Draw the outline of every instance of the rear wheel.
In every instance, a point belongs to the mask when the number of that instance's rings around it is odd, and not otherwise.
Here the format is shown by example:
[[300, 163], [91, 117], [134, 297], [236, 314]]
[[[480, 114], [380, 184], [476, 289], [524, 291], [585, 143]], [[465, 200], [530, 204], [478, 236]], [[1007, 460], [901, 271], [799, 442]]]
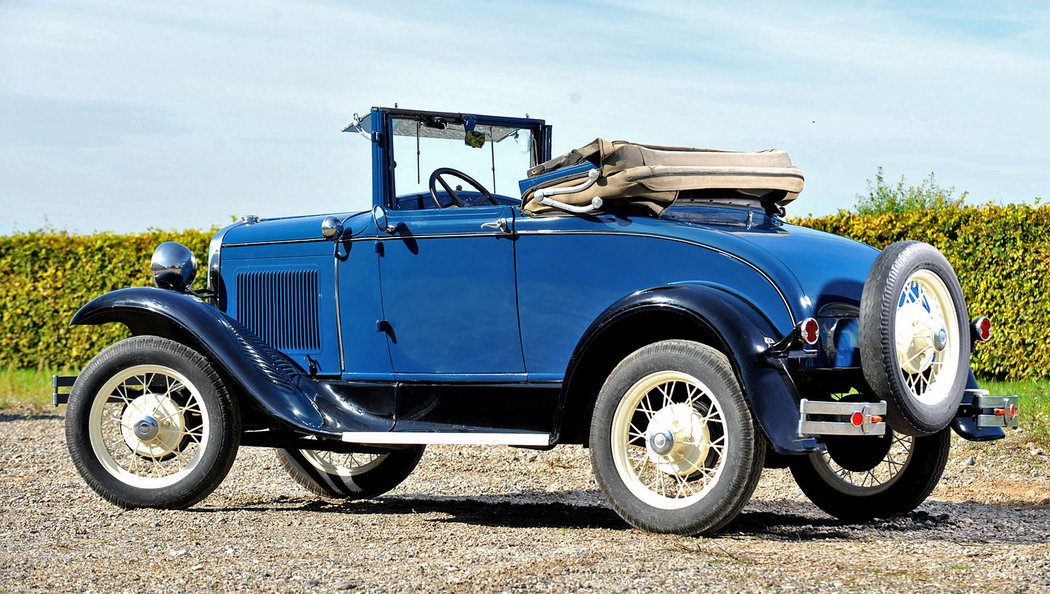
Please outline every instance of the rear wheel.
[[792, 457], [789, 463], [792, 474], [799, 486], [811, 501], [828, 514], [845, 521], [858, 522], [908, 513], [920, 505], [929, 495], [939, 481], [947, 462], [950, 446], [950, 428], [928, 436], [916, 437], [897, 433], [887, 428], [886, 436], [875, 437], [825, 437], [827, 452]]
[[393, 489], [406, 479], [417, 465], [424, 451], [424, 445], [380, 454], [358, 453], [339, 453], [316, 450], [277, 450], [278, 462], [295, 482], [312, 492], [325, 497], [352, 499], [362, 499], [376, 497]]
[[725, 356], [711, 347], [690, 341], [670, 340], [651, 344], [629, 355], [614, 369], [598, 394], [590, 432], [591, 459], [596, 479], [614, 510], [633, 526], [648, 531], [689, 535], [715, 531], [731, 521], [745, 505], [757, 484], [762, 469], [765, 446], [742, 395], [741, 389]]

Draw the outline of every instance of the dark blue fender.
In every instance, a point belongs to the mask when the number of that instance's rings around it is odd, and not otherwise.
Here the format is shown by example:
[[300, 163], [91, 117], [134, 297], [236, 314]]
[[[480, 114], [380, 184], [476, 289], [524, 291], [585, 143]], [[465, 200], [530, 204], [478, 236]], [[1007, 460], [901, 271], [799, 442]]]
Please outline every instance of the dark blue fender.
[[590, 346], [599, 339], [603, 330], [632, 315], [654, 311], [675, 312], [690, 319], [721, 343], [719, 347], [727, 354], [741, 384], [744, 395], [761, 429], [776, 452], [782, 454], [800, 454], [818, 451], [822, 448], [815, 439], [798, 437], [799, 396], [784, 359], [766, 355], [770, 344], [781, 339], [783, 335], [754, 307], [742, 298], [719, 287], [700, 284], [683, 284], [645, 290], [632, 294], [609, 308], [593, 322], [577, 347], [566, 375], [566, 386], [570, 386], [577, 366]]
[[116, 322], [124, 324], [135, 335], [155, 335], [178, 341], [202, 353], [249, 398], [271, 416], [291, 429], [323, 437], [339, 437], [346, 431], [384, 431], [390, 429], [393, 422], [370, 414], [344, 400], [335, 397], [308, 376], [284, 355], [266, 345], [232, 318], [216, 308], [190, 295], [154, 288], [130, 288], [111, 292], [94, 299], [82, 307], [73, 317], [71, 325], [95, 325]]

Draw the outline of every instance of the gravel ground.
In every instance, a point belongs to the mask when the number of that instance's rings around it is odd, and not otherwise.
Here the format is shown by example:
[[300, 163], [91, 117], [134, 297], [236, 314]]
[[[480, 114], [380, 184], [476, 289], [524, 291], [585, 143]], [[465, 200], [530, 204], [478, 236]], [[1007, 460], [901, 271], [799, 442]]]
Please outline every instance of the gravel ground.
[[907, 517], [860, 526], [843, 525], [808, 504], [785, 470], [767, 470], [749, 507], [718, 537], [690, 538], [649, 534], [630, 529], [607, 508], [591, 477], [587, 451], [571, 446], [543, 452], [502, 448], [434, 447], [428, 450], [415, 474], [393, 493], [379, 500], [349, 503], [314, 498], [283, 475], [271, 450], [243, 448], [229, 477], [212, 496], [189, 511], [121, 510], [105, 503], [84, 485], [66, 456], [60, 416], [0, 416], [0, 591], [200, 591], [204, 590], [299, 591], [781, 591], [1050, 591], [1050, 458], [1017, 435], [990, 447], [956, 440], [945, 478], [927, 503]]

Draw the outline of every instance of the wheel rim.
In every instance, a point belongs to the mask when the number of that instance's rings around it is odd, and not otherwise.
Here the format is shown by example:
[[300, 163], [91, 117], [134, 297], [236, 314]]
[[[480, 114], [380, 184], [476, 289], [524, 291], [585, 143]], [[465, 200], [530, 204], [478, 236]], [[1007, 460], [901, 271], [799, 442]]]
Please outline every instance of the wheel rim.
[[328, 451], [310, 450], [299, 450], [309, 464], [326, 474], [347, 477], [361, 474], [378, 467], [390, 454], [347, 453], [337, 453]]
[[664, 371], [648, 375], [631, 386], [619, 403], [613, 417], [612, 436], [613, 461], [620, 478], [633, 495], [648, 505], [663, 509], [682, 509], [702, 499], [715, 487], [725, 465], [726, 453], [730, 444], [722, 407], [716, 395], [696, 377], [677, 371]]
[[197, 387], [178, 371], [160, 365], [139, 365], [122, 370], [107, 381], [95, 395], [88, 416], [89, 439], [93, 453], [104, 469], [115, 478], [130, 486], [147, 489], [156, 489], [173, 485], [188, 475], [199, 465], [210, 441], [209, 421], [210, 412]]
[[869, 470], [852, 471], [837, 463], [828, 451], [810, 455], [817, 472], [827, 484], [842, 493], [855, 496], [871, 496], [890, 488], [900, 477], [911, 462], [914, 449], [914, 437], [893, 433], [892, 442], [885, 456]]
[[915, 272], [906, 281], [899, 297], [895, 318], [895, 339], [898, 364], [905, 381], [905, 385], [915, 399], [923, 405], [932, 406], [940, 404], [952, 396], [951, 391], [959, 358], [960, 329], [955, 307], [947, 287], [941, 278], [933, 272], [923, 269]]

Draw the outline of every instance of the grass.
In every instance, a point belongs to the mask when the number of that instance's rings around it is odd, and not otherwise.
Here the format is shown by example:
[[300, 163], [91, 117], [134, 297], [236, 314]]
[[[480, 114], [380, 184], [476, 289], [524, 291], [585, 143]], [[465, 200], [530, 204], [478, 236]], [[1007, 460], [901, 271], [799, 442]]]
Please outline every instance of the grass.
[[[56, 374], [75, 374], [72, 370], [50, 370], [18, 369], [5, 368], [0, 371], [0, 411], [26, 413], [38, 413], [51, 411], [51, 375]], [[1030, 440], [1046, 445], [1050, 445], [1050, 380], [1005, 381], [981, 380], [981, 386], [996, 395], [1018, 395], [1020, 400], [1021, 426]]]
[[74, 375], [74, 371], [65, 370], [31, 369], [17, 369], [5, 368], [0, 371], [0, 411], [30, 413], [40, 413], [52, 410], [51, 399], [52, 390], [51, 381], [51, 375], [60, 374]]
[[982, 388], [989, 390], [992, 395], [1015, 395], [1019, 396], [1020, 426], [1031, 441], [1039, 442], [1044, 445], [1050, 445], [1050, 380], [1041, 380], [1013, 381], [999, 381], [983, 380], [979, 382]]

